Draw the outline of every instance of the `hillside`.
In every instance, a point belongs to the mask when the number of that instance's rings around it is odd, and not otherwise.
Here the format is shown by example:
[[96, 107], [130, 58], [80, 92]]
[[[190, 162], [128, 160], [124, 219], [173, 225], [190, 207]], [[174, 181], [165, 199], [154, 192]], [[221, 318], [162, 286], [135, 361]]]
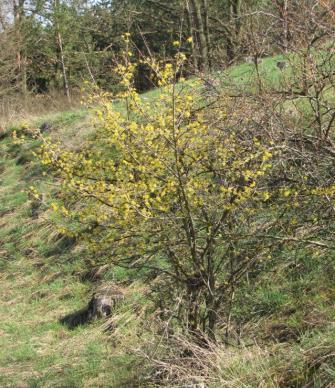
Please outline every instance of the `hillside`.
[[[68, 313], [78, 310], [87, 304], [91, 287], [90, 282], [82, 280], [82, 261], [86, 256], [80, 246], [68, 245], [54, 230], [48, 219], [47, 208], [35, 209], [27, 194], [28, 187], [43, 177], [37, 162], [31, 162], [31, 149], [19, 149], [12, 145], [11, 138], [1, 141], [1, 259], [1, 330], [0, 382], [1, 386], [21, 387], [28, 386], [99, 386], [107, 381], [118, 386], [120, 380], [125, 381], [132, 376], [125, 374], [124, 366], [129, 362], [125, 356], [118, 357], [117, 350], [111, 351], [106, 336], [100, 331], [102, 322], [92, 325], [71, 330], [59, 323], [59, 319]], [[68, 132], [84, 128], [87, 123], [86, 114], [79, 112], [68, 112], [46, 120], [50, 121], [53, 129], [61, 128]], [[117, 368], [119, 361], [121, 368]]]
[[[153, 301], [147, 286], [156, 279], [144, 271], [137, 276], [121, 267], [106, 267], [102, 255], [96, 258], [82, 241], [63, 235], [54, 227], [55, 215], [50, 208], [50, 198], [57, 198], [59, 187], [53, 176], [32, 153], [38, 149], [40, 140], [34, 139], [26, 128], [35, 128], [47, 123], [46, 135], [59, 140], [70, 148], [78, 149], [96, 130], [91, 114], [84, 109], [65, 112], [45, 117], [36, 117], [28, 123], [14, 123], [0, 141], [0, 296], [0, 385], [6, 387], [79, 387], [186, 386], [185, 382], [202, 382], [211, 387], [250, 387], [254, 386], [309, 387], [331, 387], [335, 382], [335, 340], [334, 311], [335, 287], [334, 248], [326, 249], [320, 244], [302, 244], [297, 251], [285, 244], [273, 249], [268, 270], [260, 274], [254, 285], [252, 277], [264, 264], [250, 272], [251, 281], [247, 280], [236, 294], [236, 304], [232, 314], [241, 333], [232, 335], [232, 347], [219, 343], [210, 348], [192, 347], [187, 336], [171, 339], [171, 348], [162, 334], [165, 330], [152, 306]], [[116, 282], [126, 294], [126, 300], [115, 310], [112, 321], [116, 329], [106, 331], [107, 322], [103, 319], [71, 328], [60, 322], [61, 318], [82, 308], [87, 304], [94, 286], [103, 280]], [[253, 93], [255, 74], [252, 64], [244, 64], [213, 77], [220, 90], [229, 84], [229, 92], [245, 88], [246, 81]], [[275, 64], [283, 58], [265, 58], [260, 67], [265, 86], [269, 89], [286, 75]], [[329, 233], [315, 226], [311, 239], [331, 243], [332, 221], [328, 219]], [[143, 100], [153, 104], [161, 92], [157, 89], [142, 96]], [[38, 188], [47, 198], [36, 202], [31, 193], [31, 186]], [[285, 111], [297, 107], [290, 102], [281, 105]], [[23, 133], [24, 141], [15, 141], [11, 135], [14, 131], [19, 138]], [[184, 362], [186, 366], [185, 371], [179, 364]]]

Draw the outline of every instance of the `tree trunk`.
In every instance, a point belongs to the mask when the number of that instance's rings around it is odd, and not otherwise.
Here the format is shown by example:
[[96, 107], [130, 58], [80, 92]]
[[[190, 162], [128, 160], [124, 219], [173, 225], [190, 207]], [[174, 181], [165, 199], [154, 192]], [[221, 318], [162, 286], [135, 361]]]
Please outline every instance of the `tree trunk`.
[[227, 32], [226, 41], [226, 49], [228, 61], [229, 63], [233, 62], [236, 56], [236, 48], [240, 33], [241, 26], [240, 13], [240, 7], [241, 5], [240, 0], [229, 0], [228, 5], [228, 14], [230, 29], [230, 36]]
[[23, 25], [25, 16], [24, 5], [26, 0], [19, 0], [18, 3], [14, 0], [13, 1], [13, 14], [14, 20], [15, 30], [17, 34], [18, 50], [16, 56], [17, 61], [16, 66], [18, 72], [17, 85], [18, 88], [21, 92], [24, 99], [24, 103], [26, 103], [27, 89], [27, 72], [26, 63], [27, 63], [25, 50], [24, 45], [25, 47], [25, 39], [23, 31], [24, 26]]
[[241, 1], [239, 0], [231, 0], [231, 20], [232, 18], [234, 23], [235, 29], [235, 37], [237, 40], [240, 33], [241, 26], [240, 13]]
[[281, 21], [281, 35], [280, 42], [281, 40], [281, 45], [285, 53], [289, 52], [288, 51], [289, 41], [289, 36], [290, 32], [289, 32], [288, 11], [288, 0], [277, 0], [276, 2], [279, 10], [279, 14]]
[[60, 7], [59, 0], [54, 0], [54, 13], [55, 33], [56, 43], [58, 55], [58, 62], [60, 63], [62, 72], [63, 84], [64, 94], [65, 94], [67, 98], [69, 103], [71, 103], [71, 97], [69, 85], [66, 68], [65, 61], [62, 38], [59, 22], [59, 11]]
[[233, 40], [230, 36], [227, 35], [226, 38], [226, 52], [228, 63], [229, 64], [230, 64], [234, 61], [235, 55], [235, 46]]
[[196, 32], [194, 26], [192, 11], [189, 1], [186, 1], [186, 7], [188, 18], [188, 25], [190, 33], [192, 40], [191, 44], [192, 46], [192, 55], [194, 67], [194, 69], [198, 70], [198, 54], [199, 56], [197, 49], [198, 45], [197, 44], [197, 39]]
[[204, 29], [206, 40], [207, 51], [208, 65], [209, 69], [211, 68], [211, 64], [210, 47], [210, 41], [209, 24], [208, 11], [208, 7], [207, 0], [202, 0], [202, 8], [204, 23]]
[[188, 322], [189, 326], [188, 327], [191, 332], [197, 332], [199, 327], [199, 302], [198, 298], [200, 293], [196, 290], [192, 290], [189, 295], [190, 299], [188, 315]]
[[208, 318], [208, 325], [207, 332], [209, 337], [214, 341], [216, 340], [215, 334], [216, 330], [217, 316], [215, 305], [215, 276], [214, 272], [213, 253], [213, 248], [209, 248], [207, 256], [207, 274], [208, 278], [207, 283], [208, 288], [207, 293], [206, 302], [206, 306]]
[[288, 16], [288, 0], [284, 0], [283, 7], [282, 15], [283, 31], [283, 47], [286, 54], [288, 51], [289, 39], [289, 35]]
[[194, 43], [196, 46], [197, 61], [198, 69], [203, 72], [207, 72], [209, 67], [208, 54], [208, 46], [206, 36], [206, 31], [204, 17], [204, 10], [203, 6], [205, 5], [205, 10], [207, 15], [207, 3], [200, 0], [189, 0], [188, 5], [189, 11], [192, 28], [195, 33], [195, 39]]
[[64, 93], [66, 96], [70, 104], [71, 101], [71, 98], [69, 86], [66, 69], [65, 62], [64, 54], [63, 50], [62, 39], [60, 32], [58, 30], [57, 36], [57, 40], [59, 51], [60, 61], [62, 70], [63, 82]]

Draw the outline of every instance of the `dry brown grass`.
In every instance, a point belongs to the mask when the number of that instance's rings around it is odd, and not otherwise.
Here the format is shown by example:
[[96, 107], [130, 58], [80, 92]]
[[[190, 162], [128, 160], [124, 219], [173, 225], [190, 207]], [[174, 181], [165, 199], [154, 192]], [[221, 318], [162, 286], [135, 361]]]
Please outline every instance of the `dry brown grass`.
[[262, 348], [258, 346], [235, 348], [217, 344], [210, 343], [206, 346], [201, 346], [185, 336], [181, 335], [174, 335], [167, 340], [169, 341], [163, 341], [158, 344], [155, 352], [146, 354], [141, 350], [141, 354], [151, 367], [150, 372], [147, 378], [152, 386], [177, 387], [183, 386], [188, 387], [218, 387], [241, 388], [251, 387], [255, 386], [260, 387], [278, 387], [279, 383], [275, 376], [274, 371], [270, 366], [270, 350]]
[[73, 96], [71, 103], [69, 103], [66, 97], [62, 93], [56, 92], [44, 94], [31, 95], [24, 99], [20, 96], [16, 95], [8, 95], [0, 99], [0, 131], [4, 129], [11, 124], [22, 120], [26, 120], [30, 121], [32, 118], [42, 116], [51, 113], [59, 112], [71, 109], [80, 106], [80, 95], [78, 94]]

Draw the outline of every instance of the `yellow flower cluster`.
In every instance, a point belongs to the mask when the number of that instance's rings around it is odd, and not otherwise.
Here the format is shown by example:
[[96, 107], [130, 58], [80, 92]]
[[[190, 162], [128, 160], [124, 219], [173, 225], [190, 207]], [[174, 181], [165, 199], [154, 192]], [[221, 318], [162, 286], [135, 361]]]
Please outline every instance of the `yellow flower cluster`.
[[[41, 150], [42, 163], [53, 167], [63, 182], [63, 191], [71, 201], [77, 200], [78, 205], [69, 210], [69, 206], [54, 204], [53, 209], [63, 216], [78, 220], [79, 224], [97, 224], [110, 231], [102, 240], [107, 244], [117, 237], [119, 245], [128, 244], [128, 238], [120, 239], [119, 234], [130, 229], [143, 236], [153, 230], [157, 233], [168, 233], [173, 228], [181, 234], [185, 233], [185, 219], [201, 228], [206, 219], [215, 224], [223, 211], [233, 212], [253, 201], [267, 201], [271, 195], [267, 192], [258, 191], [258, 183], [271, 167], [272, 151], [259, 141], [249, 140], [243, 143], [234, 131], [223, 131], [222, 126], [228, 119], [224, 103], [230, 104], [229, 99], [222, 98], [223, 104], [210, 113], [215, 116], [215, 121], [201, 108], [203, 103], [197, 95], [198, 80], [177, 84], [177, 74], [181, 71], [186, 57], [179, 52], [174, 59], [164, 64], [148, 59], [144, 61], [155, 71], [160, 88], [158, 94], [149, 102], [140, 96], [133, 87], [133, 75], [137, 66], [128, 62], [117, 66], [116, 71], [121, 77], [122, 90], [111, 99], [109, 94], [101, 93], [93, 98], [99, 101], [99, 106], [96, 110], [97, 127], [96, 140], [82, 151], [71, 151], [45, 140]], [[136, 240], [138, 250], [145, 250], [145, 245], [141, 239]], [[112, 101], [118, 99], [117, 105]]]

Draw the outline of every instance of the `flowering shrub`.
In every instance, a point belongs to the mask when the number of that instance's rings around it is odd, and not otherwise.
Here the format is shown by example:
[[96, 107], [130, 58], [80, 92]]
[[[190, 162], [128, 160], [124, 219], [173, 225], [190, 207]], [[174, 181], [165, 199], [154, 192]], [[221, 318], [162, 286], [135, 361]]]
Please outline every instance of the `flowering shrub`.
[[257, 238], [257, 234], [268, 233], [277, 227], [278, 210], [271, 202], [272, 196], [280, 196], [285, 203], [291, 202], [298, 192], [286, 187], [280, 187], [275, 193], [267, 183], [272, 170], [272, 160], [276, 154], [274, 145], [266, 136], [261, 140], [247, 118], [234, 113], [235, 100], [223, 95], [218, 100], [204, 101], [199, 95], [199, 81], [176, 81], [186, 58], [180, 52], [173, 61], [164, 65], [147, 60], [156, 75], [159, 91], [157, 96], [148, 101], [140, 96], [133, 87], [132, 77], [136, 66], [128, 61], [115, 69], [122, 78], [120, 92], [111, 98], [103, 92], [93, 97], [100, 103], [96, 109], [97, 127], [95, 140], [76, 152], [45, 140], [40, 152], [44, 165], [52, 165], [62, 182], [62, 201], [52, 204], [53, 210], [62, 216], [60, 222], [63, 233], [85, 238], [95, 252], [102, 252], [111, 265], [149, 269], [153, 274], [152, 288], [158, 291], [159, 307], [166, 312], [178, 301], [177, 318], [193, 331], [201, 328], [214, 337], [222, 305], [232, 300], [235, 290], [248, 271], [271, 259], [271, 248], [265, 239]]

